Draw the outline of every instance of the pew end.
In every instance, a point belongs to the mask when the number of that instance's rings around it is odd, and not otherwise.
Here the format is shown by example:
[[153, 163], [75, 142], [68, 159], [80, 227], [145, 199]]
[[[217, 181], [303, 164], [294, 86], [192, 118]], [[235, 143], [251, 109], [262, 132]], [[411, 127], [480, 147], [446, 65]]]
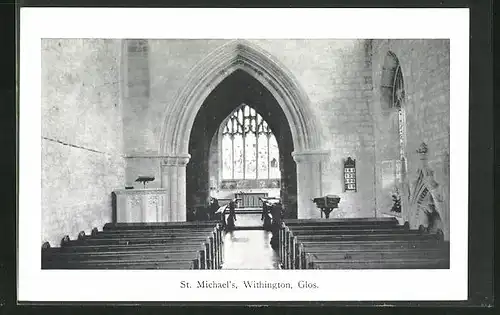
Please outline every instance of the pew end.
[[45, 241], [42, 245], [42, 250], [45, 249], [51, 248], [51, 247], [50, 243], [46, 241], [46, 243]]
[[405, 221], [403, 225], [404, 229], [406, 230], [410, 230], [410, 226], [408, 221]]
[[436, 232], [436, 238], [440, 241], [444, 241], [444, 232], [440, 229], [439, 228]]
[[422, 234], [426, 234], [430, 231], [427, 230], [429, 229], [424, 226], [422, 225], [421, 224], [418, 228], [418, 232]]
[[61, 246], [62, 247], [68, 245], [70, 243], [70, 239], [69, 235], [67, 235], [63, 237], [60, 244]]
[[77, 240], [84, 240], [86, 235], [85, 232], [86, 231], [80, 231], [78, 235]]

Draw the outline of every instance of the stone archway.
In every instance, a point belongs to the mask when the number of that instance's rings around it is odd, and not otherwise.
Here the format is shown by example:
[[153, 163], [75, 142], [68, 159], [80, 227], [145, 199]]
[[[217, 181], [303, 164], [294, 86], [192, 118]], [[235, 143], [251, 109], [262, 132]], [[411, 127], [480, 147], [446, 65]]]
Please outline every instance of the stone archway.
[[161, 155], [165, 157], [161, 166], [161, 186], [167, 190], [166, 211], [177, 214], [172, 216], [174, 221], [185, 221], [186, 195], [186, 167], [190, 157], [188, 150], [191, 131], [197, 114], [205, 99], [214, 89], [222, 81], [236, 70], [243, 70], [259, 81], [274, 97], [282, 109], [290, 125], [295, 150], [292, 155], [297, 165], [297, 205], [299, 210], [298, 218], [308, 218], [313, 211], [310, 199], [316, 197], [320, 190], [320, 161], [327, 151], [321, 150], [321, 134], [317, 127], [316, 120], [310, 108], [309, 99], [291, 73], [268, 53], [247, 41], [235, 40], [222, 46], [210, 54], [189, 72], [186, 84], [175, 99], [173, 106], [169, 106], [165, 114], [162, 127], [160, 146]]

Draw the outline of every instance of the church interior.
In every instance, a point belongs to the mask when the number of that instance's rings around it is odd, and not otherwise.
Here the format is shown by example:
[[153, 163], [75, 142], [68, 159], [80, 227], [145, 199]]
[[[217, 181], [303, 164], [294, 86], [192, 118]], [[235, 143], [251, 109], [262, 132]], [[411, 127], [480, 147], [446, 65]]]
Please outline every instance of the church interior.
[[288, 269], [449, 268], [450, 212], [449, 208], [450, 92], [450, 40], [432, 39], [219, 40], [215, 39], [43, 39], [42, 44], [42, 227], [41, 244], [44, 264], [49, 268], [110, 269]]

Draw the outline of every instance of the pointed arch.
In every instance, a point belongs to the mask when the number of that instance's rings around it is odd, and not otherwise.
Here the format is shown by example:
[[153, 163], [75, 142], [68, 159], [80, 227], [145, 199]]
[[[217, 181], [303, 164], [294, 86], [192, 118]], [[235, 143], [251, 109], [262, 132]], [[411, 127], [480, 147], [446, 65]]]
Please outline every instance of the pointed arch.
[[240, 69], [248, 73], [264, 85], [279, 103], [291, 127], [292, 137], [294, 144], [295, 150], [300, 152], [320, 149], [320, 136], [314, 116], [310, 108], [310, 103], [308, 97], [290, 72], [267, 52], [244, 40], [234, 40], [220, 47], [211, 53], [190, 71], [185, 85], [176, 98], [173, 105], [169, 106], [164, 116], [160, 142], [160, 151], [162, 155], [184, 156], [188, 155], [189, 138], [196, 115], [206, 98], [215, 87], [234, 71]]
[[381, 82], [380, 86], [382, 97], [382, 101], [383, 107], [388, 108], [400, 108], [404, 102], [405, 96], [405, 89], [403, 77], [403, 72], [398, 57], [392, 51], [388, 51], [384, 58], [382, 69]]

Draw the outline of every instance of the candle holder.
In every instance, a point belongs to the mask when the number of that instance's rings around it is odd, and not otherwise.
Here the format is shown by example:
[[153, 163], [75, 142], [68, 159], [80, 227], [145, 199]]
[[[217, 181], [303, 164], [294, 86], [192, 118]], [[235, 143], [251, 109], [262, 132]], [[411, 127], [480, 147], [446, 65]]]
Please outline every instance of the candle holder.
[[327, 195], [325, 196], [312, 199], [312, 200], [316, 205], [319, 210], [320, 208], [321, 214], [321, 218], [324, 212], [325, 218], [328, 219], [330, 214], [334, 209], [338, 208], [338, 204], [340, 201], [340, 197], [336, 195]]

